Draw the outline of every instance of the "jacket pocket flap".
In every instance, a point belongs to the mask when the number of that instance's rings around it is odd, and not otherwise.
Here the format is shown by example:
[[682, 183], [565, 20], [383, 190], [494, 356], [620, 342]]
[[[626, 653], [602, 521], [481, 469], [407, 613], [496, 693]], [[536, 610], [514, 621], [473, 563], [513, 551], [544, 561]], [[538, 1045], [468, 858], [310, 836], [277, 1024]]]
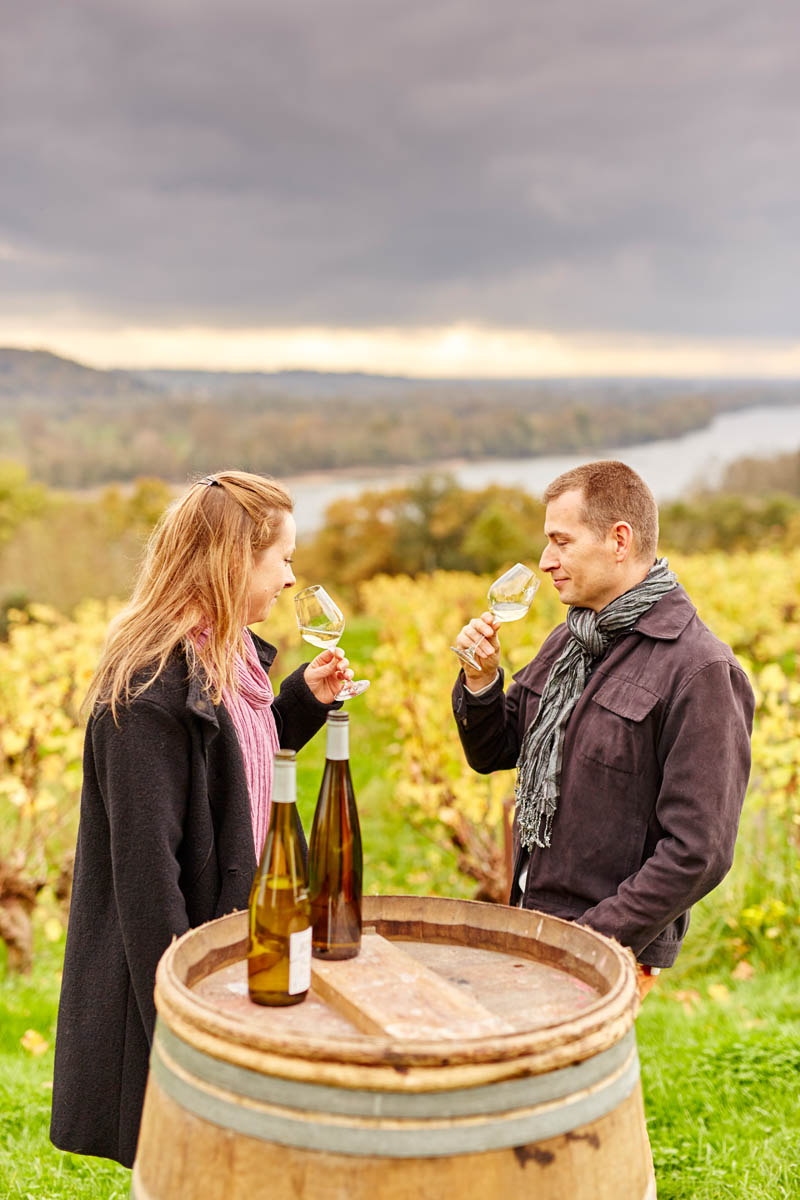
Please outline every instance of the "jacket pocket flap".
[[624, 718], [638, 722], [645, 719], [659, 700], [658, 695], [629, 680], [609, 678], [598, 689], [592, 698], [600, 706]]

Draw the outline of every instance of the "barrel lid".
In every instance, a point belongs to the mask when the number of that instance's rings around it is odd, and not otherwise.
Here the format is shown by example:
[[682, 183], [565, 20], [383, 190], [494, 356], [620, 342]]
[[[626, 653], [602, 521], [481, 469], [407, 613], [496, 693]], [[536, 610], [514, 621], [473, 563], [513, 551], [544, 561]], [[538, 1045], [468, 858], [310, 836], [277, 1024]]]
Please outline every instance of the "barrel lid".
[[160, 1017], [180, 1037], [210, 1054], [261, 1070], [299, 1078], [337, 1077], [353, 1071], [353, 1085], [377, 1087], [394, 1087], [406, 1073], [409, 1087], [435, 1089], [543, 1071], [588, 1057], [619, 1041], [632, 1025], [639, 1006], [633, 958], [627, 949], [590, 929], [539, 912], [468, 901], [409, 896], [367, 896], [363, 901], [364, 935], [360, 957], [342, 962], [313, 962], [312, 989], [303, 1003], [286, 1008], [268, 1008], [249, 1001], [246, 975], [247, 914], [236, 913], [187, 932], [164, 953], [157, 972], [156, 1002]]

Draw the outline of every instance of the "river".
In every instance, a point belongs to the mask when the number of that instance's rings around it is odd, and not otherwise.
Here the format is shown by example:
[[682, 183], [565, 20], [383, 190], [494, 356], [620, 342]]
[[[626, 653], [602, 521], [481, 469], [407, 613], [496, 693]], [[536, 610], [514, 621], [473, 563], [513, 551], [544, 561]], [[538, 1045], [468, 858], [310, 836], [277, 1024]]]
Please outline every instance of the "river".
[[588, 453], [513, 459], [489, 459], [472, 462], [441, 462], [417, 468], [400, 468], [378, 471], [315, 473], [285, 480], [295, 500], [295, 512], [299, 534], [311, 534], [323, 524], [326, 506], [338, 498], [355, 496], [367, 488], [378, 489], [403, 485], [431, 472], [450, 472], [463, 487], [476, 490], [493, 483], [520, 487], [537, 496], [554, 477], [578, 463], [601, 458], [621, 459], [643, 476], [659, 502], [675, 499], [701, 484], [716, 485], [727, 465], [744, 456], [767, 457], [800, 449], [800, 406], [760, 407], [721, 415], [704, 429], [678, 437], [622, 448], [613, 446]]

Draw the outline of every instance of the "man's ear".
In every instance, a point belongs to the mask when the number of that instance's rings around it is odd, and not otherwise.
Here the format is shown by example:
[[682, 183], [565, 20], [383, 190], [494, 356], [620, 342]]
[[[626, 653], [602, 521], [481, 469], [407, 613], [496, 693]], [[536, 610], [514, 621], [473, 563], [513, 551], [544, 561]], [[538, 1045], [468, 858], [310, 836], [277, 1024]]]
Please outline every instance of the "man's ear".
[[611, 534], [613, 541], [616, 560], [619, 564], [625, 561], [633, 550], [633, 533], [632, 528], [627, 522], [619, 521], [612, 527]]

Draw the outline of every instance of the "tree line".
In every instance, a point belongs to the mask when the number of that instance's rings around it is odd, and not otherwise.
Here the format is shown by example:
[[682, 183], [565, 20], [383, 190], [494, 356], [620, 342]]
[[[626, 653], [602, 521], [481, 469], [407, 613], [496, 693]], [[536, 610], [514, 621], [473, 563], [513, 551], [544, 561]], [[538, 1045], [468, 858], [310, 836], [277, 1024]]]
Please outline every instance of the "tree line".
[[[514, 488], [493, 485], [477, 490], [464, 489], [449, 475], [436, 474], [422, 477], [407, 487], [366, 490], [357, 497], [336, 500], [328, 507], [322, 528], [299, 544], [295, 568], [302, 579], [323, 579], [355, 601], [359, 584], [378, 574], [418, 575], [440, 569], [486, 573], [515, 560], [536, 561], [542, 549], [544, 512], [540, 499]], [[161, 479], [142, 477], [129, 488], [110, 486], [91, 496], [59, 493], [32, 479], [23, 465], [0, 461], [0, 615], [11, 606], [42, 600], [67, 612], [82, 599], [127, 595], [137, 569], [144, 541], [176, 490]], [[800, 540], [800, 452], [768, 462], [734, 463], [717, 491], [699, 493], [660, 506], [661, 551], [701, 552], [746, 550], [774, 546], [794, 547]], [[782, 491], [769, 486], [773, 480], [780, 482]]]
[[594, 451], [678, 436], [706, 426], [720, 412], [766, 404], [788, 404], [800, 402], [800, 387], [782, 382], [687, 382], [664, 380], [404, 380], [385, 377], [284, 372], [273, 376], [196, 372], [101, 372], [47, 353], [0, 349], [0, 442], [5, 456], [23, 463], [32, 478], [55, 488], [82, 489], [151, 476], [179, 483], [225, 464], [284, 477], [310, 471], [398, 466], [427, 467], [450, 460], [529, 457], [548, 454]]
[[762, 405], [800, 403], [800, 385], [783, 381], [702, 381], [598, 379], [512, 380], [418, 380], [366, 375], [304, 372], [252, 373], [157, 371], [99, 371], [46, 352], [0, 349], [0, 441], [4, 456], [24, 464], [33, 479], [57, 488], [84, 489], [151, 476], [179, 483], [227, 464], [283, 477], [309, 471], [389, 466], [431, 467], [449, 460], [529, 457], [556, 453], [589, 452], [677, 436], [706, 426], [720, 412]]
[[32, 477], [53, 487], [77, 489], [136, 479], [146, 473], [177, 482], [233, 462], [243, 469], [284, 476], [310, 471], [405, 465], [420, 466], [453, 459], [510, 458], [595, 449], [611, 444], [628, 445], [677, 435], [705, 426], [714, 414], [708, 396], [692, 395], [656, 400], [633, 407], [619, 400], [566, 401], [544, 409], [523, 394], [504, 397], [471, 394], [444, 405], [418, 392], [372, 405], [344, 397], [322, 402], [294, 396], [285, 400], [246, 396], [234, 404], [226, 400], [199, 401], [180, 397], [151, 399], [113, 409], [92, 401], [65, 416], [31, 406], [0, 424], [5, 451], [26, 465]]

